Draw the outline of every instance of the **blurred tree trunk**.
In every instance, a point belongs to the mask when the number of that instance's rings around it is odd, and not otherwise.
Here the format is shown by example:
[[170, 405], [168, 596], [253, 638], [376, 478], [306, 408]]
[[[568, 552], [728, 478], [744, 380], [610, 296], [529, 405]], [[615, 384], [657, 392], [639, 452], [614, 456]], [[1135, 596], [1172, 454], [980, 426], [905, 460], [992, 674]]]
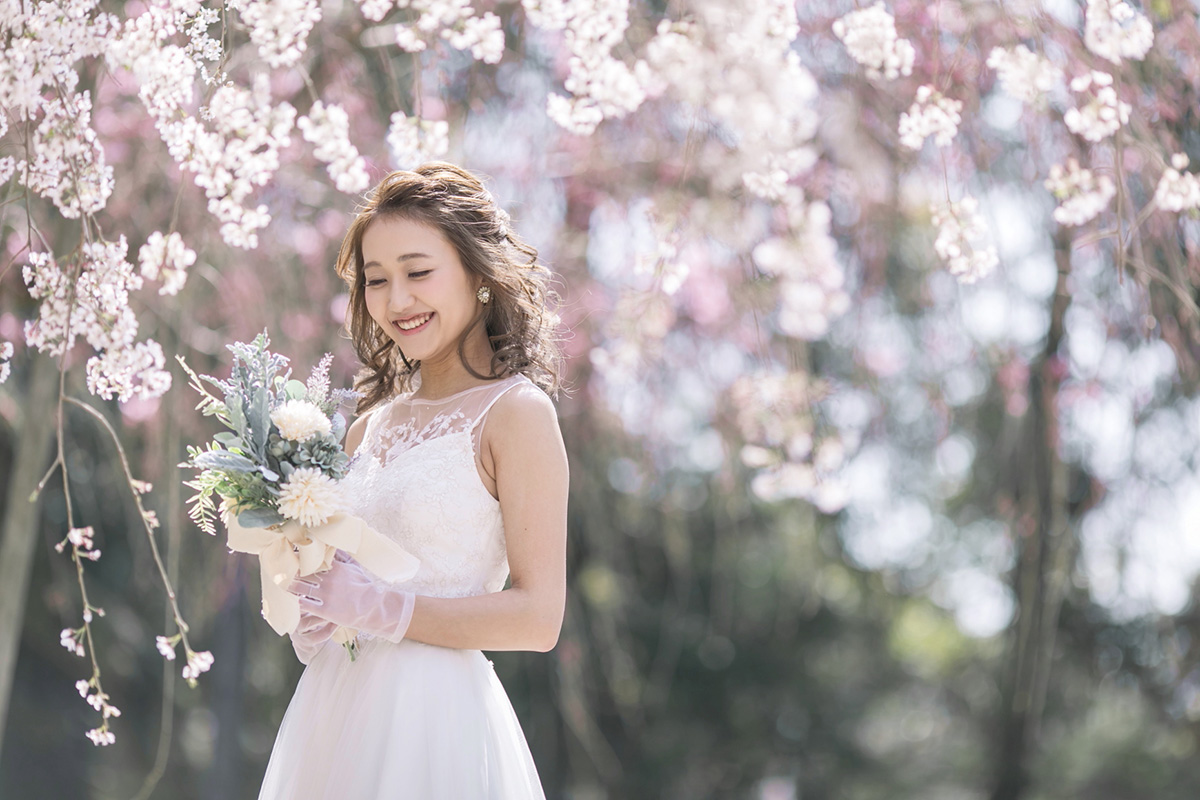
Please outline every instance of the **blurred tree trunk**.
[[216, 740], [213, 760], [207, 771], [201, 796], [207, 800], [222, 800], [238, 796], [242, 789], [245, 760], [240, 739], [244, 720], [248, 623], [256, 617], [247, 607], [245, 592], [238, 588], [244, 585], [244, 560], [233, 559], [232, 574], [225, 580], [226, 598], [213, 623], [211, 632], [212, 650], [219, 655], [211, 673], [210, 707], [216, 719]]
[[45, 467], [57, 408], [55, 400], [58, 390], [59, 367], [57, 361], [38, 354], [29, 359], [29, 384], [16, 421], [14, 460], [6, 490], [0, 544], [0, 748], [2, 744], [14, 671], [18, 657], [31, 563], [37, 539], [38, 503], [29, 502]]
[[1074, 549], [1067, 517], [1067, 466], [1060, 460], [1057, 404], [1064, 368], [1058, 353], [1064, 334], [1064, 320], [1070, 301], [1067, 283], [1070, 272], [1071, 240], [1061, 226], [1053, 239], [1058, 275], [1046, 343], [1039, 361], [1031, 367], [1028, 387], [1029, 409], [1011, 461], [1011, 493], [1016, 502], [1013, 538], [1019, 556], [1013, 576], [1017, 609], [1010, 635], [1008, 661], [1004, 683], [993, 800], [1019, 800], [1029, 786], [1029, 756], [1035, 744], [1046, 695], [1062, 599]]

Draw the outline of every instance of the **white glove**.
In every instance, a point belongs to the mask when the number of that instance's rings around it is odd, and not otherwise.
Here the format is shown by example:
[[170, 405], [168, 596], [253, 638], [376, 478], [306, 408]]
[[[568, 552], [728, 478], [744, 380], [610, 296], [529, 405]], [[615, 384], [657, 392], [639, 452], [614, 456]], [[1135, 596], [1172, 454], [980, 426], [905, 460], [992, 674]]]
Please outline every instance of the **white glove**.
[[354, 629], [397, 643], [403, 639], [408, 629], [415, 604], [416, 594], [389, 586], [366, 572], [358, 563], [339, 553], [329, 570], [292, 580], [286, 590], [299, 596], [302, 618], [305, 613], [331, 622], [336, 626]]
[[331, 637], [338, 627], [335, 623], [302, 611], [297, 627], [290, 635], [293, 647], [299, 660], [303, 664], [308, 665]]

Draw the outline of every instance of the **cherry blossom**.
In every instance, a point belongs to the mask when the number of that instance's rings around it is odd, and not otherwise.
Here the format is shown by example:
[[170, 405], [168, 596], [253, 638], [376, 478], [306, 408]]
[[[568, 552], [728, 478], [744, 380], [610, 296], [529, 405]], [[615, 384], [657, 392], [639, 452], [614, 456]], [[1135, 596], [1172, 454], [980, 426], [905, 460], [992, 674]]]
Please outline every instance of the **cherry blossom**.
[[945, 262], [950, 273], [959, 279], [960, 283], [973, 283], [988, 275], [998, 262], [998, 255], [993, 245], [983, 245], [982, 241], [988, 232], [982, 216], [978, 212], [978, 201], [969, 194], [958, 201], [945, 204], [935, 204], [931, 210], [933, 224], [938, 230], [934, 248], [938, 255]]
[[929, 85], [923, 85], [918, 89], [915, 101], [908, 111], [900, 116], [899, 129], [901, 143], [911, 149], [919, 151], [928, 137], [933, 136], [935, 144], [939, 147], [947, 147], [956, 135], [958, 125], [961, 121], [962, 102], [944, 96]]
[[1081, 225], [1093, 219], [1108, 206], [1116, 191], [1113, 181], [1107, 176], [1102, 175], [1096, 178], [1090, 170], [1080, 168], [1076, 159], [1068, 159], [1065, 169], [1062, 165], [1053, 165], [1044, 184], [1061, 202], [1053, 214], [1055, 221], [1065, 225]]
[[909, 40], [897, 37], [894, 19], [883, 2], [878, 2], [874, 6], [851, 12], [833, 23], [833, 32], [845, 45], [852, 58], [865, 67], [869, 78], [893, 80], [902, 75], [908, 76], [912, 73], [915, 54], [915, 49]]

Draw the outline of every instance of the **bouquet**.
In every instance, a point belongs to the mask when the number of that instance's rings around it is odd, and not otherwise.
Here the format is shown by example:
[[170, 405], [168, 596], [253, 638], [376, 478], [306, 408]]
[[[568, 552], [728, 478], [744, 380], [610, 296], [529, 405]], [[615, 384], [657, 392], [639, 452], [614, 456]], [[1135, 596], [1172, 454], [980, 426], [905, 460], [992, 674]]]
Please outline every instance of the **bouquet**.
[[[347, 425], [337, 408], [358, 393], [346, 390], [330, 391], [328, 372], [333, 355], [325, 354], [305, 384], [292, 379], [287, 358], [267, 351], [269, 340], [265, 331], [249, 343], [238, 342], [228, 346], [234, 358], [228, 381], [197, 374], [178, 358], [202, 399], [197, 409], [228, 427], [204, 448], [188, 446], [188, 461], [179, 466], [201, 470], [196, 480], [184, 482], [198, 493], [189, 500], [189, 516], [204, 532], [215, 534], [215, 521], [219, 516], [227, 528], [230, 551], [258, 554], [260, 560], [263, 616], [279, 635], [292, 632], [299, 621], [299, 599], [284, 589], [293, 578], [327, 570], [339, 548], [352, 556], [365, 568], [387, 581], [405, 580], [416, 573], [419, 560], [357, 518], [346, 513], [338, 483], [346, 472], [348, 458], [340, 443]], [[354, 657], [355, 631], [340, 627], [333, 637]], [[205, 383], [216, 389], [220, 396], [211, 393]]]

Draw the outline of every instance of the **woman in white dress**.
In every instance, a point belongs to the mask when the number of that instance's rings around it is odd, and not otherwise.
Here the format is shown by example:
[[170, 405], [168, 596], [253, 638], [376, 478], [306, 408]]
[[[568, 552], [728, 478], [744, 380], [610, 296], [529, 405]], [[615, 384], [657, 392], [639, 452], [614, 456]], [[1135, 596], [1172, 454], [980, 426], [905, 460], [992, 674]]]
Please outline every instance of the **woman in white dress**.
[[[387, 584], [341, 554], [328, 571], [292, 582], [287, 589], [300, 596], [302, 619], [291, 640], [305, 670], [282, 722], [259, 796], [261, 800], [528, 800], [544, 797], [532, 757], [506, 694], [481, 650], [550, 650], [558, 639], [565, 607], [567, 460], [550, 396], [557, 386], [556, 317], [547, 309], [546, 271], [475, 176], [451, 164], [433, 163], [411, 172], [393, 172], [376, 187], [353, 222], [342, 245], [337, 270], [351, 288], [347, 325], [365, 369], [357, 381], [360, 414], [345, 437], [352, 462], [344, 484], [351, 511], [421, 560], [417, 575], [404, 583]], [[329, 638], [339, 625], [359, 630], [356, 660]]]

